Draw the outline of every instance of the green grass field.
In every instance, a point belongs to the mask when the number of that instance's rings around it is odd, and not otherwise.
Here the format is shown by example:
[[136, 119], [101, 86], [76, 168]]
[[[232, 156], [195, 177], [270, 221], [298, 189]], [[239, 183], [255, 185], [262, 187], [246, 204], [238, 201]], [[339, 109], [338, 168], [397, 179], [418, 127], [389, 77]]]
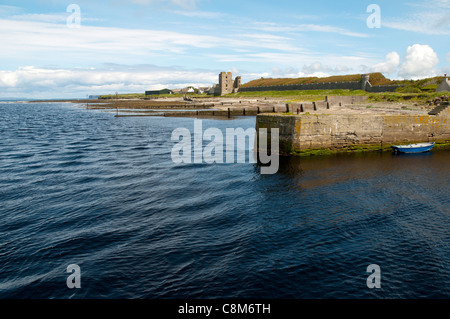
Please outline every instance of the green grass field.
[[226, 97], [243, 98], [283, 98], [286, 102], [309, 101], [318, 101], [325, 100], [325, 96], [367, 96], [369, 97], [368, 101], [377, 102], [402, 102], [406, 101], [427, 103], [426, 102], [436, 97], [442, 96], [443, 92], [434, 92], [430, 93], [426, 92], [416, 93], [387, 92], [379, 93], [370, 93], [360, 90], [351, 91], [351, 90], [307, 90], [303, 91], [276, 91], [254, 92], [241, 92], [227, 95]]
[[353, 91], [349, 90], [301, 90], [296, 91], [274, 91], [252, 92], [242, 92], [230, 94], [226, 95], [226, 97], [241, 98], [282, 98], [289, 102], [304, 101], [314, 101], [325, 100], [325, 96], [362, 96], [367, 94], [367, 92], [360, 90]]
[[[269, 98], [276, 98], [286, 102], [301, 102], [324, 101], [326, 96], [369, 96], [368, 102], [403, 102], [408, 101], [420, 103], [426, 103], [436, 97], [442, 96], [443, 92], [431, 92], [409, 93], [394, 92], [374, 93], [370, 93], [360, 90], [306, 90], [302, 91], [275, 91], [253, 92], [242, 92], [229, 94], [221, 98], [256, 98], [260, 99]], [[129, 94], [122, 94], [118, 95], [119, 99], [150, 99], [144, 95], [146, 94], [133, 93]], [[184, 94], [170, 94], [166, 95], [159, 95], [158, 98], [180, 98], [184, 97]], [[190, 94], [189, 97], [194, 98], [218, 98], [205, 94]], [[104, 95], [99, 97], [102, 99], [115, 99], [116, 95]]]

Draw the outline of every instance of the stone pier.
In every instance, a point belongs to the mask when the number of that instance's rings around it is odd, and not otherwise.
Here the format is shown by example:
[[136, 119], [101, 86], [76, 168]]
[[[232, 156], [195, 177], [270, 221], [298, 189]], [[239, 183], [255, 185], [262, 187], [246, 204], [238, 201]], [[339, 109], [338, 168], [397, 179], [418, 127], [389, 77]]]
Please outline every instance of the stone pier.
[[280, 154], [287, 155], [318, 150], [338, 151], [343, 150], [379, 150], [387, 148], [393, 144], [424, 142], [435, 142], [439, 144], [450, 144], [450, 108], [438, 116], [428, 115], [405, 115], [361, 114], [331, 114], [297, 115], [261, 114], [257, 116], [256, 129], [267, 128], [269, 133], [271, 128], [279, 128], [280, 136]]

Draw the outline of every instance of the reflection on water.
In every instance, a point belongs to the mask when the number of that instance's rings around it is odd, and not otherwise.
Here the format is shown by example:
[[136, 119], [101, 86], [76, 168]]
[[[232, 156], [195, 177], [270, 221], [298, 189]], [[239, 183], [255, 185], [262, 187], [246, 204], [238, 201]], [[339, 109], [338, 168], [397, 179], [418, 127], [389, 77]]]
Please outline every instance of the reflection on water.
[[[302, 183], [302, 187], [313, 188], [325, 184], [342, 182], [349, 180], [373, 178], [379, 175], [396, 175], [400, 172], [412, 175], [416, 173], [420, 173], [419, 169], [420, 165], [426, 165], [430, 163], [437, 166], [442, 165], [444, 172], [448, 172], [447, 156], [440, 152], [434, 153], [430, 152], [419, 154], [409, 154], [399, 155], [389, 152], [375, 152], [371, 153], [340, 154], [328, 156], [308, 157], [281, 157], [279, 173], [288, 175]], [[311, 171], [315, 171], [314, 176], [307, 174]]]

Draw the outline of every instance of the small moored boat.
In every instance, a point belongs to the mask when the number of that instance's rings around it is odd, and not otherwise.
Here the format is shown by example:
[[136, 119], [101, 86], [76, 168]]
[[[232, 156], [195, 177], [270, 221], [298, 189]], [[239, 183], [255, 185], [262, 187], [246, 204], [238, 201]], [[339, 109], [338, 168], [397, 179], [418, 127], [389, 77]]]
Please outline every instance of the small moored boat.
[[404, 145], [396, 145], [390, 146], [393, 148], [394, 152], [403, 153], [420, 153], [427, 152], [431, 150], [435, 144], [435, 142], [431, 142], [433, 143], [423, 143]]

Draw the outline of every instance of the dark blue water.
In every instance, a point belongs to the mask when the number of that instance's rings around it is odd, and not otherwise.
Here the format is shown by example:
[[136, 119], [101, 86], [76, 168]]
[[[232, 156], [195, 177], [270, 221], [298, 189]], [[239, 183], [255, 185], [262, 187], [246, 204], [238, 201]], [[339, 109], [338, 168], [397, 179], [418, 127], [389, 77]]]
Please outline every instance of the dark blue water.
[[[114, 118], [113, 114], [85, 110], [72, 104], [11, 104], [0, 104], [0, 298], [340, 298], [450, 298], [450, 242], [449, 151], [441, 151], [415, 156], [394, 156], [390, 153], [301, 159], [283, 159], [276, 175], [261, 175], [256, 164], [175, 165], [171, 159], [171, 132], [178, 127], [193, 128], [193, 119], [159, 118]], [[203, 128], [255, 127], [254, 117], [229, 121], [203, 120]], [[66, 266], [77, 263], [81, 268], [81, 289], [71, 289], [66, 287]], [[368, 289], [366, 268], [370, 263], [381, 266], [381, 289]]]

